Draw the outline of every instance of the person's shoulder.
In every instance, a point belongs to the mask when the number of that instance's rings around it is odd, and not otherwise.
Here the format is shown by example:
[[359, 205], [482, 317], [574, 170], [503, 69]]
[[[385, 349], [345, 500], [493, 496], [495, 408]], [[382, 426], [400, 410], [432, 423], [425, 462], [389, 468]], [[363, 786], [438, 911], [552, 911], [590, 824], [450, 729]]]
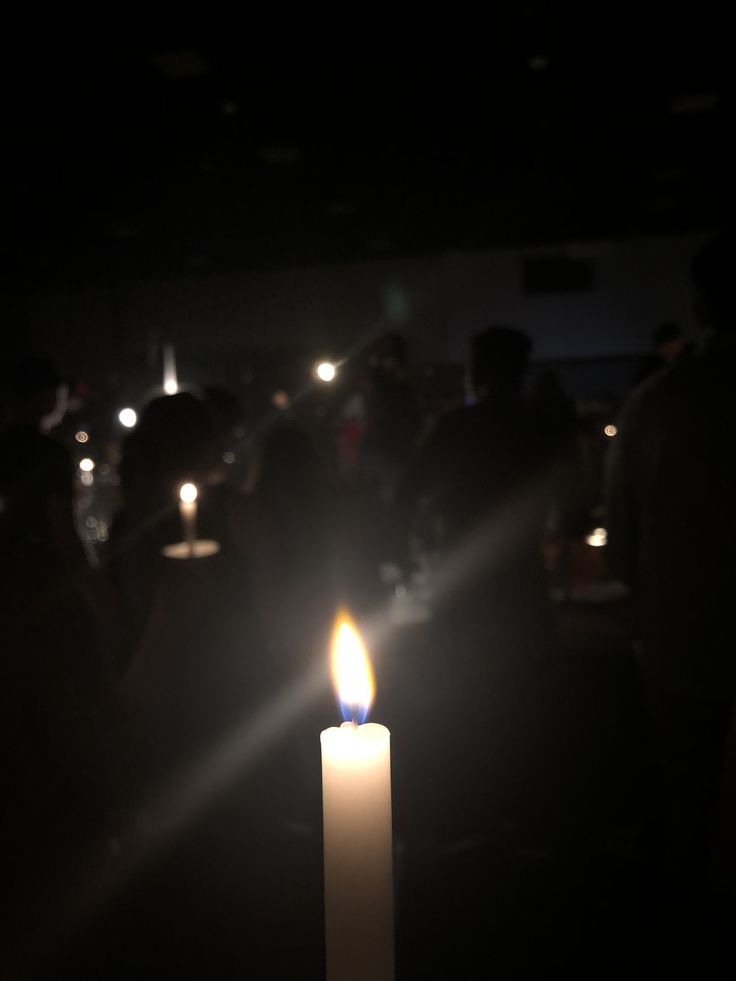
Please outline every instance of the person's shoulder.
[[702, 352], [695, 352], [679, 358], [672, 364], [657, 372], [648, 385], [646, 383], [642, 386], [644, 398], [655, 398], [688, 388], [694, 384], [708, 372], [712, 358]]
[[663, 415], [669, 415], [673, 407], [679, 405], [693, 395], [702, 384], [704, 373], [707, 373], [707, 366], [702, 356], [694, 355], [678, 359], [674, 364], [663, 368], [639, 384], [628, 396], [623, 405], [620, 420], [625, 428], [638, 421], [659, 419]]
[[674, 384], [679, 384], [680, 364], [662, 366], [654, 371], [638, 383], [629, 394], [626, 400], [627, 405], [638, 406], [645, 405], [652, 401], [657, 399], [662, 392], [666, 392], [673, 384], [673, 377], [675, 380]]

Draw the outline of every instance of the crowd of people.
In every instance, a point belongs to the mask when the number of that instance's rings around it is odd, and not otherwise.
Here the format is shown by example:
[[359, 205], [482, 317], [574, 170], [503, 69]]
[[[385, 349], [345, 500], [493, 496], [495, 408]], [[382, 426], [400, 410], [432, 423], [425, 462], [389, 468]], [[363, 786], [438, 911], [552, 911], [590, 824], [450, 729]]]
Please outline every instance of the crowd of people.
[[[728, 437], [736, 422], [730, 389], [736, 318], [731, 281], [736, 259], [733, 239], [720, 235], [697, 253], [691, 275], [702, 339], [688, 347], [671, 324], [661, 332], [661, 364], [646, 367], [613, 427], [605, 492], [589, 479], [576, 409], [551, 371], [527, 385], [533, 346], [523, 330], [495, 324], [473, 337], [466, 399], [429, 418], [410, 376], [406, 343], [393, 334], [371, 344], [347, 371], [350, 386], [315, 413], [311, 394], [276, 400], [268, 418], [243, 435], [237, 401], [216, 387], [153, 398], [119, 448], [117, 509], [99, 562], [91, 566], [76, 527], [77, 466], [54, 430], [64, 412], [62, 379], [47, 358], [26, 356], [7, 378], [5, 423], [0, 439], [0, 525], [2, 576], [2, 741], [5, 932], [3, 978], [162, 976], [323, 976], [319, 731], [338, 721], [326, 657], [335, 610], [346, 605], [364, 628], [379, 680], [375, 717], [392, 729], [398, 977], [450, 976], [464, 957], [480, 956], [500, 978], [553, 966], [589, 976], [638, 976], [665, 965], [724, 966], [730, 956], [727, 919], [732, 911], [736, 805], [736, 660], [729, 611], [735, 525]], [[609, 574], [629, 590], [598, 610], [576, 608], [563, 588], [570, 543], [582, 543], [594, 520], [606, 526]], [[198, 534], [219, 544], [217, 555], [177, 562], [163, 548], [182, 538], [177, 492], [184, 481], [198, 485]], [[386, 612], [421, 581], [427, 615], [401, 623]]]

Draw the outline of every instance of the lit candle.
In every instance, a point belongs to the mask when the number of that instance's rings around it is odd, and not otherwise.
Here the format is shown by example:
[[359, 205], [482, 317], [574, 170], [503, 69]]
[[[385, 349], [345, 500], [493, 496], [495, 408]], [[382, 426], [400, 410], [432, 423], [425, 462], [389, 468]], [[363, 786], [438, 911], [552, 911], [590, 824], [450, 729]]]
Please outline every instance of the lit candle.
[[336, 621], [332, 643], [332, 670], [344, 717], [351, 720], [321, 732], [323, 804], [326, 958], [326, 981], [390, 981], [394, 975], [393, 936], [393, 876], [390, 769], [390, 733], [382, 724], [362, 724], [373, 700], [374, 684], [370, 662], [360, 637], [347, 614], [340, 613]]
[[178, 393], [178, 382], [175, 355], [173, 345], [166, 345], [163, 350], [163, 389], [167, 395], [173, 395]]
[[189, 483], [185, 483], [180, 487], [179, 494], [180, 499], [179, 504], [180, 514], [183, 528], [184, 540], [187, 544], [190, 556], [194, 555], [194, 548], [196, 537], [196, 524], [197, 506], [196, 501], [198, 493], [196, 485]]

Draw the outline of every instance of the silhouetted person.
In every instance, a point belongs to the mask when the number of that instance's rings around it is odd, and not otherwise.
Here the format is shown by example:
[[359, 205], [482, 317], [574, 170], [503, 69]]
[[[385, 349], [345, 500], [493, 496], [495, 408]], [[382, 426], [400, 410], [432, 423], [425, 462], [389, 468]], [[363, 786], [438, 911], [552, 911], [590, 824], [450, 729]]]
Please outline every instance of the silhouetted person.
[[233, 562], [232, 575], [239, 576], [237, 550], [231, 549], [235, 538], [239, 537], [243, 523], [248, 521], [250, 508], [244, 489], [251, 476], [253, 466], [251, 445], [244, 435], [242, 408], [238, 399], [225, 388], [209, 384], [202, 391], [212, 422], [211, 451], [207, 453], [209, 468], [205, 472], [203, 528], [207, 535], [217, 540]]
[[[553, 438], [521, 394], [532, 345], [526, 335], [513, 328], [492, 327], [473, 338], [471, 374], [473, 404], [449, 413], [440, 420], [411, 465], [399, 495], [405, 507], [423, 498], [439, 519], [443, 550], [450, 551], [484, 519], [497, 513], [500, 508], [514, 504], [515, 495], [538, 477], [544, 462], [553, 455], [557, 429]], [[519, 526], [527, 533], [520, 538], [527, 545], [536, 540], [538, 509], [533, 509]]]
[[541, 372], [535, 380], [532, 396], [532, 403], [535, 409], [548, 420], [548, 425], [551, 431], [558, 435], [561, 442], [567, 442], [575, 431], [577, 421], [574, 400], [569, 397], [565, 391], [558, 373], [553, 370], [548, 369]]
[[633, 385], [636, 386], [656, 372], [675, 363], [688, 349], [687, 343], [678, 324], [670, 322], [666, 322], [657, 326], [652, 334], [652, 345], [653, 353], [646, 357], [634, 378]]
[[[445, 944], [443, 935], [431, 943], [446, 974], [460, 946], [481, 957], [484, 924], [495, 918], [493, 888], [498, 866], [495, 850], [505, 827], [518, 825], [530, 806], [525, 793], [531, 766], [532, 730], [539, 713], [539, 686], [554, 637], [541, 552], [542, 530], [551, 495], [550, 465], [554, 455], [544, 426], [522, 394], [531, 348], [529, 337], [514, 328], [492, 327], [473, 337], [470, 372], [474, 402], [441, 417], [409, 468], [396, 499], [409, 532], [420, 508], [429, 512], [436, 534], [431, 544], [438, 551], [430, 566], [431, 620], [414, 630], [401, 649], [401, 634], [388, 643], [390, 656], [381, 661], [380, 712], [392, 730], [394, 777], [403, 794], [394, 796], [396, 837], [406, 844], [405, 887], [400, 890], [399, 963], [410, 965], [429, 921], [446, 925], [453, 944]], [[431, 954], [418, 975], [432, 976]]]
[[632, 587], [637, 610], [644, 672], [654, 714], [656, 750], [665, 776], [668, 866], [676, 896], [689, 902], [688, 914], [707, 907], [703, 894], [727, 727], [736, 692], [736, 635], [733, 622], [733, 558], [736, 540], [734, 471], [729, 451], [736, 425], [736, 402], [733, 391], [736, 351], [736, 243], [731, 235], [710, 240], [695, 256], [692, 267], [696, 314], [707, 331], [699, 352], [641, 386], [624, 406], [611, 459], [609, 490], [609, 553], [614, 571]]
[[26, 427], [41, 432], [47, 432], [60, 423], [66, 409], [67, 388], [56, 367], [50, 359], [41, 355], [29, 354], [16, 361], [5, 379], [7, 420], [4, 422], [6, 427]]
[[[325, 620], [319, 583], [328, 563], [321, 528], [320, 467], [309, 441], [288, 425], [273, 431], [266, 443], [257, 493], [245, 508], [243, 538], [235, 543], [235, 560], [226, 548], [212, 558], [177, 561], [161, 558], [159, 545], [181, 538], [175, 495], [177, 483], [187, 474], [200, 485], [204, 502], [212, 500], [204, 481], [209, 468], [210, 430], [201, 403], [174, 403], [174, 395], [166, 406], [156, 406], [150, 430], [144, 416], [142, 440], [127, 463], [147, 463], [138, 476], [141, 494], [151, 485], [159, 509], [174, 512], [148, 533], [137, 511], [139, 535], [130, 542], [116, 571], [133, 613], [139, 614], [138, 632], [122, 687], [135, 713], [131, 726], [140, 760], [140, 776], [155, 801], [172, 782], [179, 789], [165, 805], [161, 841], [173, 851], [139, 888], [140, 926], [155, 953], [143, 952], [144, 963], [161, 971], [209, 971], [216, 977], [246, 969], [260, 975], [268, 953], [280, 964], [290, 948], [304, 942], [302, 928], [319, 914], [319, 840], [312, 800], [319, 795], [319, 760], [294, 733], [304, 722], [310, 699], [294, 718], [283, 708], [300, 697], [300, 671], [315, 657], [326, 663], [326, 638], [315, 639], [315, 621]], [[289, 904], [281, 905], [274, 897], [288, 873], [317, 855], [316, 868], [307, 875], [297, 870]], [[267, 949], [280, 929], [290, 938], [276, 953]], [[161, 918], [176, 942], [160, 943]], [[302, 752], [310, 769], [307, 780], [301, 771]], [[206, 931], [196, 929], [203, 919], [212, 920]], [[296, 897], [314, 891], [307, 904]]]
[[584, 526], [590, 504], [585, 495], [582, 455], [579, 443], [578, 422], [575, 401], [565, 392], [557, 371], [545, 370], [536, 378], [531, 399], [531, 406], [537, 415], [538, 425], [543, 429], [546, 446], [554, 469], [553, 510], [550, 530], [557, 536], [569, 538], [580, 534]]
[[254, 497], [256, 515], [260, 569], [258, 589], [262, 591], [262, 611], [293, 665], [314, 652], [315, 636], [320, 636], [333, 612], [331, 591], [334, 529], [329, 507], [328, 486], [324, 464], [310, 437], [294, 423], [286, 421], [275, 425], [264, 439]]
[[[529, 712], [529, 702], [539, 668], [551, 643], [551, 629], [540, 545], [542, 526], [550, 494], [549, 465], [551, 458], [544, 429], [521, 396], [531, 345], [527, 335], [513, 328], [492, 327], [472, 339], [472, 383], [477, 401], [442, 418], [409, 471], [398, 500], [409, 520], [419, 503], [429, 508], [441, 530], [441, 555], [432, 579], [434, 617], [425, 680], [434, 674], [441, 711], [458, 722], [458, 754], [469, 752], [475, 762], [457, 772], [447, 759], [455, 803], [448, 820], [456, 823], [454, 833], [478, 831], [488, 819], [485, 780], [495, 788], [494, 808], [507, 806], [504, 770], [512, 764]], [[473, 781], [467, 774], [477, 766]]]
[[408, 377], [407, 341], [399, 335], [389, 334], [375, 344], [368, 357], [368, 382], [364, 395], [365, 408], [364, 427], [359, 454], [359, 465], [365, 476], [385, 495], [390, 494], [397, 476], [403, 470], [408, 456], [414, 449], [420, 422], [417, 394]]
[[[4, 924], [14, 945], [31, 944], [26, 953], [42, 954], [52, 926], [70, 898], [64, 891], [72, 871], [81, 874], [90, 860], [102, 854], [112, 809], [119, 807], [126, 782], [116, 744], [118, 718], [111, 683], [104, 627], [73, 524], [73, 475], [68, 453], [32, 426], [52, 405], [53, 378], [46, 376], [48, 400], [23, 390], [24, 401], [35, 401], [38, 407], [25, 426], [16, 426], [0, 437], [0, 532], [0, 715], [3, 733], [0, 750], [4, 803], [0, 818], [3, 865], [2, 890], [6, 912], [14, 911], [14, 919]], [[12, 945], [3, 942], [1, 974], [7, 976], [4, 959]]]
[[[72, 490], [74, 469], [69, 451], [48, 433], [63, 417], [66, 406], [66, 388], [54, 365], [47, 358], [33, 355], [25, 357], [14, 365], [6, 381], [7, 416], [5, 425], [0, 433], [0, 515], [4, 537], [10, 536], [17, 541], [26, 537], [33, 538], [35, 519], [55, 523], [57, 545], [64, 548], [81, 560], [82, 548], [72, 525]], [[39, 507], [48, 510], [48, 515], [38, 516]]]
[[210, 411], [204, 402], [188, 393], [156, 398], [146, 406], [136, 427], [127, 437], [123, 445], [120, 471], [123, 505], [114, 520], [110, 540], [110, 570], [121, 599], [123, 614], [121, 626], [126, 635], [126, 645], [129, 657], [142, 634], [161, 572], [166, 561], [161, 554], [162, 546], [182, 540], [183, 534], [178, 508], [178, 491], [182, 483], [192, 481], [198, 486], [198, 527], [200, 537], [207, 537], [207, 479], [215, 461], [223, 464]]
[[419, 403], [416, 389], [408, 374], [407, 343], [401, 335], [388, 334], [376, 341], [364, 356], [364, 371], [352, 396], [345, 405], [339, 441], [343, 466], [342, 510], [340, 524], [340, 546], [341, 578], [348, 588], [353, 608], [371, 611], [383, 600], [383, 588], [379, 574], [381, 564], [392, 557], [391, 511], [390, 505], [396, 485], [415, 449], [420, 423]]

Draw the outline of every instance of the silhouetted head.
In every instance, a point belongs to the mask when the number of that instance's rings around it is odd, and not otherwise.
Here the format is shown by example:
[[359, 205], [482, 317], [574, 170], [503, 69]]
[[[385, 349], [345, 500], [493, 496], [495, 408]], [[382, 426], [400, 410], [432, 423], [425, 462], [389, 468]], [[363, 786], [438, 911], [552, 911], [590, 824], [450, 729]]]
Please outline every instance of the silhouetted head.
[[13, 365], [7, 378], [7, 386], [11, 413], [14, 422], [30, 425], [38, 429], [49, 429], [60, 422], [66, 408], [66, 388], [59, 373], [51, 360], [46, 357], [38, 355], [26, 355]]
[[730, 233], [716, 236], [707, 242], [695, 255], [691, 267], [691, 277], [694, 294], [694, 308], [697, 319], [704, 326], [725, 332], [736, 330], [736, 294], [734, 284], [736, 280], [736, 237]]
[[500, 326], [492, 326], [474, 336], [472, 340], [471, 357], [471, 374], [473, 387], [477, 397], [482, 398], [489, 395], [502, 394], [517, 394], [521, 391], [532, 348], [531, 340], [524, 332], [516, 328]]
[[658, 355], [663, 361], [670, 363], [678, 358], [684, 349], [685, 341], [680, 326], [672, 322], [666, 322], [657, 326], [652, 335], [652, 343]]
[[173, 395], [160, 397], [150, 401], [142, 412], [138, 425], [125, 440], [120, 474], [127, 493], [133, 486], [156, 486], [169, 489], [186, 480], [200, 480], [208, 470], [219, 447], [215, 428], [208, 405], [190, 393], [183, 392]]

